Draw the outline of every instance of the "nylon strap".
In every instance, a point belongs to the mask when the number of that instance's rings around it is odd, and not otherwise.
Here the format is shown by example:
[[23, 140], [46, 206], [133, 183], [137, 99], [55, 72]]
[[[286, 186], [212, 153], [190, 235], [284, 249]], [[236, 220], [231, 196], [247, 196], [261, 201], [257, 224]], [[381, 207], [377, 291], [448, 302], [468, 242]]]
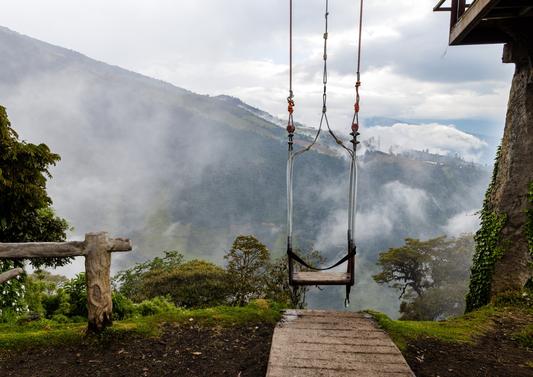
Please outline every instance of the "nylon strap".
[[344, 263], [356, 255], [356, 249], [354, 246], [353, 250], [352, 250], [341, 259], [333, 265], [326, 268], [318, 268], [310, 265], [304, 260], [290, 249], [287, 252], [287, 253], [289, 257], [305, 267], [316, 271], [325, 271], [330, 270]]

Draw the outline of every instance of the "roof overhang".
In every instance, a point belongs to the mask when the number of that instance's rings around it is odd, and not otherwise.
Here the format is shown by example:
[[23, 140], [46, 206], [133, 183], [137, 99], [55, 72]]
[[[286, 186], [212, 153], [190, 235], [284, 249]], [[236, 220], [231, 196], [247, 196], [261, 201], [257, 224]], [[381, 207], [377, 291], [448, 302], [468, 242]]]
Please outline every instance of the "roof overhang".
[[449, 44], [454, 45], [505, 43], [510, 42], [510, 36], [507, 29], [519, 28], [523, 30], [530, 30], [533, 34], [533, 0], [475, 0], [469, 5], [465, 3], [465, 0], [451, 0], [450, 6], [446, 6], [447, 0], [439, 0], [433, 11], [451, 11], [450, 35]]

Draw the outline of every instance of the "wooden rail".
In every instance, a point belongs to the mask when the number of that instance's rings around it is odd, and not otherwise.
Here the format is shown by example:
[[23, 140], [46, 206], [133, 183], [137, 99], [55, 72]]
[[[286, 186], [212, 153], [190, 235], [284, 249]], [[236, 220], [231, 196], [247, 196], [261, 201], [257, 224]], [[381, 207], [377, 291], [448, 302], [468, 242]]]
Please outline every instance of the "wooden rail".
[[1, 284], [16, 277], [17, 276], [21, 275], [23, 273], [23, 269], [21, 268], [14, 268], [16, 269], [9, 270], [5, 272], [0, 274], [0, 284]]
[[[111, 252], [131, 251], [132, 247], [131, 241], [123, 238], [109, 238], [107, 232], [85, 234], [85, 241], [32, 243], [0, 243], [0, 258], [16, 259], [85, 256], [85, 262], [87, 293], [88, 319], [88, 327], [89, 331], [99, 332], [112, 324], [112, 295], [110, 278]], [[11, 270], [4, 274], [10, 274]]]
[[466, 11], [471, 5], [466, 3], [466, 0], [451, 0], [451, 6], [447, 7], [443, 6], [446, 0], [439, 0], [433, 9], [434, 12], [451, 11], [450, 28], [451, 31], [457, 23], [459, 19], [463, 16]]

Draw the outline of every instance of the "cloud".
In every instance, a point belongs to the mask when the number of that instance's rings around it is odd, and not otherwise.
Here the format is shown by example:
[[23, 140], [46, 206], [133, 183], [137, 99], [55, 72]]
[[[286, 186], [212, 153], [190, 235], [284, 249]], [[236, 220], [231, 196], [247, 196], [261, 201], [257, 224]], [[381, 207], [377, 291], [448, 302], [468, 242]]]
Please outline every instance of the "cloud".
[[[193, 2], [125, 0], [112, 1], [96, 0], [86, 3], [64, 0], [43, 1], [33, 0], [3, 3], [0, 24], [49, 42], [77, 50], [92, 57], [161, 79], [200, 93], [234, 95], [257, 107], [285, 118], [288, 80], [288, 5], [286, 0], [244, 2], [240, 0], [202, 0]], [[502, 125], [513, 66], [500, 64], [501, 46], [447, 47], [448, 14], [431, 12], [435, 1], [385, 0], [366, 3], [363, 46], [363, 117], [385, 116], [397, 119], [475, 119]], [[294, 4], [294, 43], [296, 115], [299, 121], [315, 127], [321, 109], [321, 63], [324, 2], [320, 0], [296, 0]], [[330, 3], [329, 67], [330, 71], [329, 109], [333, 127], [340, 130], [349, 128], [352, 109], [357, 29], [357, 2], [344, 0]]]
[[371, 140], [379, 145], [379, 149], [386, 152], [391, 151], [396, 153], [411, 150], [416, 150], [420, 151], [427, 150], [431, 153], [443, 155], [452, 155], [457, 154], [469, 161], [479, 161], [480, 157], [488, 146], [488, 144], [475, 136], [463, 132], [451, 125], [431, 124], [424, 124], [418, 125], [397, 123], [389, 127], [379, 126], [368, 128], [364, 130], [364, 140]]
[[[378, 189], [377, 195], [373, 199], [374, 204], [370, 208], [357, 212], [355, 236], [358, 242], [369, 242], [378, 238], [384, 238], [390, 235], [397, 226], [406, 219], [413, 223], [422, 222], [427, 220], [426, 208], [429, 203], [429, 196], [424, 190], [412, 187], [397, 181], [393, 181], [385, 184]], [[315, 248], [319, 250], [326, 250], [338, 247], [345, 244], [347, 227], [347, 211], [343, 209], [334, 211], [325, 221], [321, 231], [318, 235]], [[336, 195], [337, 199], [344, 196]]]
[[458, 214], [449, 219], [448, 223], [442, 228], [445, 234], [449, 236], [458, 236], [462, 234], [469, 233], [475, 233], [479, 229], [480, 225], [480, 220], [476, 210], [470, 210]]

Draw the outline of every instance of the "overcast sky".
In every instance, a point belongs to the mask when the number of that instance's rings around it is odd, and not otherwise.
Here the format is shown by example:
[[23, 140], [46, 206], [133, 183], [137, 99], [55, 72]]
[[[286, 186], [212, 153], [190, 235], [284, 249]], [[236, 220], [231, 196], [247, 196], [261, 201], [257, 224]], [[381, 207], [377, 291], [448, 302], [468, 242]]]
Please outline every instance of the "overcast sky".
[[[0, 15], [0, 25], [53, 44], [72, 49], [96, 59], [161, 79], [202, 94], [229, 94], [281, 117], [285, 117], [288, 73], [288, 0], [90, 0], [3, 0]], [[412, 122], [458, 124], [471, 131], [499, 136], [502, 132], [505, 110], [513, 67], [501, 64], [501, 46], [447, 47], [449, 17], [448, 13], [433, 13], [432, 8], [436, 0], [366, 0], [363, 60], [362, 114], [366, 117], [387, 117]], [[321, 67], [324, 0], [295, 0], [295, 80], [296, 120], [314, 126], [321, 110]], [[348, 128], [352, 114], [357, 10], [357, 0], [330, 0], [329, 105], [335, 129]]]

